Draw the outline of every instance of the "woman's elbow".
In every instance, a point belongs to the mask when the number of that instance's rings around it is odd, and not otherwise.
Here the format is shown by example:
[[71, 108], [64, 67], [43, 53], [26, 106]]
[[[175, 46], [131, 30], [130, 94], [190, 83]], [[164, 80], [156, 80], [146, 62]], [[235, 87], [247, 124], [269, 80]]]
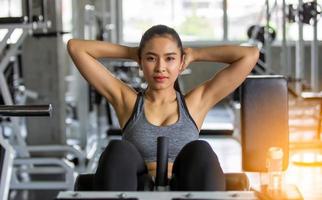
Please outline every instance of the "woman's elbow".
[[247, 47], [249, 48], [245, 57], [244, 57], [247, 61], [248, 63], [248, 67], [249, 65], [250, 69], [253, 69], [255, 67], [257, 62], [258, 62], [260, 51], [257, 47]]
[[67, 46], [67, 50], [69, 54], [72, 54], [75, 50], [76, 49], [77, 49], [75, 42], [76, 44], [76, 40], [74, 39], [70, 39], [69, 41], [68, 39]]
[[259, 57], [260, 53], [260, 51], [257, 47], [253, 46], [252, 48], [251, 46], [250, 53], [250, 57], [251, 57], [255, 60], [257, 61]]
[[75, 39], [69, 39], [67, 43], [67, 49], [69, 53], [69, 54], [73, 54], [72, 53], [75, 49]]
[[259, 58], [260, 52], [260, 50], [256, 47], [251, 47], [249, 55], [249, 57], [253, 64], [253, 66], [254, 68]]
[[73, 54], [77, 53], [76, 52], [76, 51], [79, 52], [81, 51], [81, 48], [79, 40], [75, 39], [69, 39], [67, 43], [67, 49], [70, 55]]

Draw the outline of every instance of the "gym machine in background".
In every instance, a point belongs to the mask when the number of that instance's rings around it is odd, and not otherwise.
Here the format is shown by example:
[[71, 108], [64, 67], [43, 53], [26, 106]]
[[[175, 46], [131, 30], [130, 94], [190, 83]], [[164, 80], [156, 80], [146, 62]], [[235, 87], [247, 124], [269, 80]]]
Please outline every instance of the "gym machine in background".
[[[34, 31], [40, 29], [45, 33], [52, 23], [49, 21], [47, 21], [45, 10], [47, 9], [46, 4], [42, 4], [42, 8], [40, 13], [36, 15], [33, 12], [32, 0], [27, 1], [23, 1], [26, 9], [22, 16], [18, 17], [4, 17], [0, 18], [0, 30], [6, 32], [1, 39], [0, 48], [1, 57], [0, 64], [0, 83], [1, 87], [0, 104], [6, 104], [11, 105], [15, 103], [18, 104], [24, 104], [25, 97], [29, 95], [30, 96], [35, 97], [38, 95], [28, 90], [24, 87], [22, 79], [21, 58], [21, 46], [24, 41], [29, 34], [33, 34]], [[13, 76], [10, 78], [7, 76]]]
[[[15, 151], [15, 155], [12, 163], [6, 162], [1, 166], [8, 171], [8, 175], [7, 180], [11, 178], [11, 182], [7, 181], [2, 185], [1, 181], [1, 188], [8, 190], [9, 187], [11, 190], [30, 189], [59, 189], [64, 190], [72, 188], [73, 184], [75, 169], [67, 159], [47, 156], [48, 157], [39, 157], [31, 156], [32, 153], [37, 152], [47, 152], [60, 151], [58, 152], [66, 151], [66, 148], [53, 147], [29, 146], [24, 147], [20, 146], [14, 146], [10, 145]], [[6, 120], [9, 124], [15, 117], [47, 117], [52, 115], [52, 105], [0, 105], [0, 115], [1, 121]], [[1, 138], [1, 143], [11, 140], [5, 135], [5, 129], [0, 123], [1, 127], [0, 140]], [[30, 155], [22, 157], [19, 153], [20, 151], [24, 151]], [[57, 179], [57, 177], [61, 177], [64, 180]], [[45, 174], [46, 179], [43, 178]], [[6, 178], [5, 174], [3, 177]]]
[[[33, 10], [32, 1], [24, 1], [25, 10], [20, 17], [6, 17], [0, 18], [0, 29], [7, 31], [1, 40], [0, 47], [1, 56], [0, 65], [0, 104], [10, 105], [17, 104], [25, 104], [27, 97], [37, 97], [37, 94], [27, 89], [23, 83], [22, 77], [21, 56], [21, 46], [29, 34], [32, 34], [34, 30], [41, 29], [45, 32], [51, 23], [44, 21], [46, 17], [45, 13], [46, 5], [43, 5], [40, 15], [34, 15]], [[14, 118], [9, 122], [12, 129], [12, 140], [10, 144], [25, 147], [24, 139], [20, 129], [21, 125], [25, 122], [23, 120]], [[21, 151], [21, 156], [28, 156], [28, 153]]]
[[[319, 88], [318, 55], [317, 24], [321, 16], [321, 5], [317, 4], [317, 0], [303, 3], [303, 1], [299, 0], [298, 5], [288, 4], [283, 0], [281, 5], [275, 0], [272, 6], [269, 0], [266, 0], [264, 7], [266, 11], [264, 15], [264, 9], [256, 25], [253, 25], [248, 28], [247, 33], [249, 39], [249, 43], [257, 45], [261, 49], [260, 56], [256, 66], [252, 72], [255, 74], [282, 74], [287, 77], [290, 82], [295, 82], [295, 92], [299, 97], [304, 87], [305, 87], [313, 92], [319, 92]], [[276, 71], [272, 69], [272, 53], [271, 55], [272, 44], [275, 40], [277, 36], [277, 30], [272, 25], [272, 15], [282, 13], [281, 22], [282, 20], [282, 45], [280, 57], [281, 62], [280, 69]], [[304, 75], [304, 68], [309, 66], [305, 66], [304, 51], [303, 28], [305, 26], [311, 26], [313, 30], [312, 32], [311, 53], [311, 66], [310, 81], [305, 81]], [[298, 27], [298, 38], [296, 41], [296, 56], [295, 77], [292, 76], [292, 67], [289, 49], [290, 44], [287, 40], [287, 24], [297, 23]], [[264, 20], [265, 15], [265, 24], [261, 26], [260, 22]]]
[[11, 146], [2, 138], [1, 133], [0, 135], [0, 199], [3, 200], [8, 199], [8, 195], [10, 186], [11, 175], [12, 171], [12, 164], [14, 156], [14, 152]]
[[[48, 116], [51, 111], [51, 106], [36, 107], [38, 106], [24, 106], [32, 101], [32, 104], [40, 104], [35, 101], [41, 101], [45, 104], [49, 98], [57, 108], [50, 120], [53, 120], [62, 115], [59, 110], [65, 111], [65, 107], [57, 105], [61, 103], [56, 99], [49, 97], [45, 97], [45, 91], [33, 91], [25, 88], [30, 88], [29, 82], [33, 81], [38, 85], [46, 86], [45, 81], [49, 80], [43, 75], [45, 82], [37, 73], [42, 70], [46, 71], [53, 79], [55, 73], [48, 73], [52, 70], [58, 70], [56, 66], [47, 71], [43, 68], [50, 66], [50, 64], [42, 65], [39, 59], [44, 57], [37, 54], [37, 47], [32, 49], [30, 56], [24, 55], [26, 43], [30, 44], [30, 40], [42, 41], [43, 38], [49, 39], [57, 37], [58, 32], [53, 32], [53, 27], [57, 29], [56, 24], [49, 19], [58, 19], [48, 15], [50, 9], [55, 9], [59, 1], [48, 1], [44, 0], [38, 1], [29, 0], [27, 1], [22, 1], [22, 10], [21, 17], [8, 17], [0, 18], [0, 29], [7, 31], [1, 39], [0, 48], [1, 52], [0, 65], [0, 101], [2, 105], [0, 107], [0, 115], [1, 139], [6, 139], [15, 151], [14, 165], [11, 182], [10, 189], [15, 190], [27, 190], [36, 189], [45, 190], [68, 189], [73, 188], [74, 174], [78, 172], [82, 172], [86, 170], [86, 158], [84, 153], [72, 146], [68, 146], [65, 141], [61, 144], [29, 145], [27, 139], [30, 133], [35, 134], [27, 129], [28, 125], [27, 121], [32, 122], [36, 125], [35, 130], [41, 134], [39, 138], [43, 137], [53, 139], [57, 137], [49, 134], [49, 132], [61, 128], [57, 126], [55, 122], [51, 122], [49, 127], [41, 128], [46, 124], [42, 122], [43, 118], [31, 119], [24, 116]], [[32, 59], [37, 55], [37, 64], [33, 63], [25, 62], [25, 59]], [[59, 96], [53, 91], [48, 89], [48, 92], [56, 98]], [[66, 134], [64, 128], [60, 135]], [[55, 52], [55, 48], [51, 46], [51, 50]], [[25, 78], [29, 76], [29, 81]], [[32, 71], [33, 68], [38, 70]], [[46, 51], [46, 55], [50, 54]]]
[[[319, 92], [319, 85], [318, 54], [317, 25], [318, 21], [321, 17], [321, 7], [316, 0], [309, 2], [304, 2], [300, 0], [296, 8], [293, 4], [285, 5], [285, 1], [283, 1], [284, 12], [286, 12], [283, 18], [283, 24], [287, 23], [298, 23], [298, 39], [296, 45], [296, 55], [295, 78], [295, 90], [297, 94], [301, 94], [303, 90], [304, 76], [304, 68], [307, 67], [304, 62], [304, 58], [305, 54], [304, 50], [303, 27], [306, 25], [312, 26], [313, 30], [313, 38], [311, 44], [311, 63], [310, 90], [313, 92]], [[286, 36], [283, 32], [283, 48], [286, 43]], [[291, 71], [287, 71], [288, 75], [290, 75]], [[285, 26], [284, 24], [283, 31], [285, 33]], [[287, 57], [283, 58], [287, 60]], [[287, 67], [290, 69], [290, 66]], [[283, 62], [286, 63], [286, 61]], [[287, 64], [290, 65], [290, 63]]]
[[[15, 150], [15, 154], [12, 164], [4, 163], [3, 168], [11, 172], [8, 174], [11, 181], [6, 182], [1, 188], [10, 188], [11, 190], [24, 189], [47, 189], [51, 188], [62, 189], [68, 189], [72, 183], [74, 178], [74, 170], [69, 163], [67, 163], [64, 159], [52, 157], [32, 157], [30, 154], [33, 152], [42, 151], [46, 151], [46, 149], [39, 147], [24, 147], [15, 145], [15, 146], [10, 145]], [[6, 120], [9, 124], [15, 117], [46, 117], [51, 116], [52, 110], [52, 105], [0, 105], [0, 115], [1, 121]], [[65, 180], [61, 181], [59, 180], [53, 181], [52, 177], [47, 180], [37, 180], [36, 176], [42, 175], [43, 174], [55, 176], [63, 174]], [[5, 142], [10, 140], [5, 133], [5, 128], [1, 126], [0, 140]], [[23, 157], [18, 153], [22, 151], [27, 152], [30, 156]]]
[[[252, 71], [252, 74], [261, 75], [271, 75], [275, 74], [272, 69], [271, 56], [272, 58], [271, 51], [271, 46], [272, 44], [275, 40], [277, 35], [276, 31], [270, 24], [271, 19], [271, 15], [277, 10], [277, 1], [274, 2], [273, 6], [270, 5], [269, 0], [265, 0], [265, 5], [262, 7], [264, 8], [262, 12], [266, 11], [265, 12], [265, 14], [262, 14], [260, 18], [258, 20], [257, 24], [255, 25], [250, 26], [247, 31], [247, 35], [249, 39], [248, 43], [252, 45], [255, 45], [260, 49], [260, 53], [259, 58], [256, 64], [256, 65]], [[265, 19], [265, 25], [260, 25], [260, 22], [264, 20], [263, 19], [264, 15], [266, 18]]]
[[[102, 150], [106, 145], [105, 134], [103, 133], [106, 128], [105, 106], [105, 102], [101, 95], [96, 92], [94, 88], [89, 85], [83, 78], [78, 71], [76, 67], [72, 66], [70, 74], [68, 77], [68, 88], [65, 99], [67, 107], [69, 111], [66, 117], [66, 144], [79, 146], [82, 150], [88, 161], [87, 170], [88, 172], [92, 172], [96, 167], [96, 163]], [[82, 36], [81, 38], [92, 40], [102, 40], [109, 36], [109, 32], [108, 27], [113, 27], [112, 23], [109, 26], [105, 23], [110, 23], [112, 17], [108, 12], [100, 11], [99, 9], [105, 8], [110, 1], [102, 1], [102, 8], [96, 8], [95, 6], [88, 3], [84, 3], [75, 5], [81, 12], [82, 17], [83, 15], [82, 23], [79, 28], [79, 33], [74, 33]]]
[[[318, 60], [318, 48], [319, 42], [317, 38], [318, 34], [317, 26], [318, 22], [321, 17], [321, 6], [315, 1], [304, 2], [299, 0], [297, 4], [288, 4], [283, 0], [282, 5], [278, 5], [276, 0], [271, 6], [267, 0], [265, 5], [266, 13], [260, 16], [266, 16], [265, 25], [254, 25], [249, 28], [247, 34], [250, 39], [250, 43], [258, 45], [261, 49], [260, 57], [252, 74], [283, 74], [289, 82], [288, 87], [290, 96], [289, 101], [290, 144], [291, 148], [298, 152], [302, 149], [317, 151], [312, 157], [317, 158], [310, 161], [300, 161], [299, 156], [296, 159], [295, 163], [310, 166], [322, 166], [322, 161], [318, 155], [322, 155], [319, 152], [322, 147], [321, 143], [322, 117], [322, 93], [320, 88], [319, 77], [320, 76]], [[281, 25], [282, 35], [280, 61], [280, 68], [273, 70], [271, 65], [273, 61], [271, 55], [272, 43], [277, 36], [277, 32], [272, 26], [272, 13], [280, 13]], [[311, 67], [305, 62], [305, 45], [303, 35], [303, 30], [306, 26], [312, 28], [312, 39], [310, 51], [311, 55], [310, 61]], [[288, 25], [297, 24], [298, 38], [292, 43], [287, 37]], [[291, 57], [292, 53], [292, 44], [295, 44], [295, 61], [293, 62]], [[263, 19], [258, 20], [263, 22]], [[310, 67], [310, 70], [306, 69]]]

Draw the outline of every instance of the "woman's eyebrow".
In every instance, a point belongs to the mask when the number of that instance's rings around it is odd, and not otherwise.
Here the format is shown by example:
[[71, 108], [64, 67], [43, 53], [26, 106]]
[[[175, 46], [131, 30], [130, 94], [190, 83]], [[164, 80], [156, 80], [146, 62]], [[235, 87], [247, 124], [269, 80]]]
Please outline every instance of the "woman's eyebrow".
[[169, 53], [163, 54], [167, 56], [172, 55], [177, 55], [177, 53], [175, 52], [171, 52]]
[[151, 51], [147, 52], [146, 51], [145, 55], [152, 55], [157, 56], [159, 55], [153, 52], [149, 52]]
[[[146, 52], [145, 55], [149, 55], [158, 56], [158, 54], [150, 51], [148, 52]], [[170, 53], [165, 53], [164, 56], [174, 55], [178, 55], [177, 54], [176, 52], [168, 52]]]

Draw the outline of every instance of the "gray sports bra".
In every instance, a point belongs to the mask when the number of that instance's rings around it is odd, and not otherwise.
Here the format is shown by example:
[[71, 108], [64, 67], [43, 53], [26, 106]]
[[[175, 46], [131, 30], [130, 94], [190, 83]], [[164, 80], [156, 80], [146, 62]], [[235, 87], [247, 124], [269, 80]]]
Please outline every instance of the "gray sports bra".
[[144, 106], [144, 96], [142, 92], [140, 92], [137, 97], [134, 109], [130, 118], [123, 129], [122, 139], [126, 140], [134, 144], [141, 154], [146, 162], [152, 162], [156, 161], [157, 141], [158, 136], [167, 136], [169, 139], [169, 161], [173, 162], [178, 154], [185, 144], [190, 142], [199, 138], [199, 131], [194, 121], [190, 115], [186, 106], [185, 101], [183, 95], [176, 91], [177, 100], [179, 108], [179, 117], [178, 121], [174, 124], [165, 126], [158, 126], [154, 125], [147, 121], [143, 110]]

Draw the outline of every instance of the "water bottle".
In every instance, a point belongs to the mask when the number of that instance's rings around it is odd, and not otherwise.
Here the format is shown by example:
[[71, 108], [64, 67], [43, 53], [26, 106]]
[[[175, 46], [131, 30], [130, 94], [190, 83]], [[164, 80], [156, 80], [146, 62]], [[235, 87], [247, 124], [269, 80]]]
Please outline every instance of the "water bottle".
[[283, 187], [283, 149], [278, 147], [270, 147], [267, 154], [267, 169], [269, 181], [268, 179], [268, 185], [267, 189], [270, 191], [277, 192], [282, 191]]

